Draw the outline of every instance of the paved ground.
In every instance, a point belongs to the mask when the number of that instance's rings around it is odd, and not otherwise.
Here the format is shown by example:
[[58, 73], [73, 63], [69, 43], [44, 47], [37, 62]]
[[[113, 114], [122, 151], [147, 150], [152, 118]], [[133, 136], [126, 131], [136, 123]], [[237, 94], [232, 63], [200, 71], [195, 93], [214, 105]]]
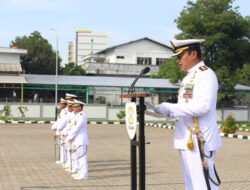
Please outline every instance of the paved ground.
[[[86, 181], [74, 181], [66, 171], [60, 166], [55, 164], [54, 158], [53, 135], [49, 124], [16, 124], [5, 124], [0, 126], [0, 190], [42, 190], [46, 189], [53, 190], [78, 190], [82, 189], [91, 190], [130, 190], [130, 174], [129, 139], [124, 125], [100, 125], [88, 125], [88, 132], [90, 143], [88, 149], [89, 179]], [[178, 152], [172, 148], [172, 142], [173, 130], [158, 128], [146, 127], [145, 132], [146, 140], [152, 143], [146, 146], [146, 190], [185, 190], [180, 166], [180, 162]], [[250, 140], [223, 138], [223, 147], [218, 151], [216, 163], [217, 169], [222, 181], [221, 190], [250, 190]]]

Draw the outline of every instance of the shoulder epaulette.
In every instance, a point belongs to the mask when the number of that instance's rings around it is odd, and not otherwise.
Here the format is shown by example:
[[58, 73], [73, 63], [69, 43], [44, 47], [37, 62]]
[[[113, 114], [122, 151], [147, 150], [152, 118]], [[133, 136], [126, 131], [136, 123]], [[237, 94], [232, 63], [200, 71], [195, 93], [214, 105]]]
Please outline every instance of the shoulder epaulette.
[[209, 68], [205, 66], [201, 66], [198, 68], [202, 71], [204, 71], [208, 69]]

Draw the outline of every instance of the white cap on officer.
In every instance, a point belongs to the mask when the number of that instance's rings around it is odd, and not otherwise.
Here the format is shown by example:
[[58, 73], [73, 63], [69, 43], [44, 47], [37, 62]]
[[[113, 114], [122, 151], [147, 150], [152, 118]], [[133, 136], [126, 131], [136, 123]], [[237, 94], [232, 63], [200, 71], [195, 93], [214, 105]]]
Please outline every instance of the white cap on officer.
[[204, 39], [188, 39], [184, 40], [172, 40], [170, 41], [172, 48], [174, 52], [175, 53], [171, 56], [176, 56], [180, 54], [186, 50], [194, 47], [200, 47], [200, 43], [204, 42], [206, 40]]
[[69, 106], [73, 106], [74, 102], [74, 101], [67, 100], [67, 104], [68, 108]]
[[61, 104], [66, 104], [67, 103], [65, 99], [61, 98], [60, 101]]
[[83, 107], [85, 104], [85, 103], [75, 99], [74, 102], [73, 106], [75, 107], [78, 106], [82, 105]]
[[77, 96], [73, 94], [66, 93], [66, 97], [65, 98], [66, 100], [70, 99], [74, 99], [78, 97]]

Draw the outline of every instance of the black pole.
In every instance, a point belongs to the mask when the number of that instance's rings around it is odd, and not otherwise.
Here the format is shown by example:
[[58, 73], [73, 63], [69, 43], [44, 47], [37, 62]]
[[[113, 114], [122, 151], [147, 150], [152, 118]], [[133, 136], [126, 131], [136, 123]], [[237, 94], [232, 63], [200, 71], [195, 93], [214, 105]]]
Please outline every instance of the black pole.
[[[137, 158], [136, 151], [136, 146], [134, 142], [136, 142], [136, 133], [134, 137], [130, 142], [131, 146], [130, 151], [131, 149], [130, 153], [131, 169], [131, 190], [137, 190], [137, 160], [136, 156]], [[136, 102], [136, 98], [131, 98], [131, 102]]]
[[144, 101], [144, 97], [140, 97], [139, 100], [139, 172], [139, 190], [145, 190], [145, 143], [144, 120], [144, 114], [145, 108]]
[[55, 109], [55, 121], [57, 121], [57, 111], [58, 111], [56, 106]]

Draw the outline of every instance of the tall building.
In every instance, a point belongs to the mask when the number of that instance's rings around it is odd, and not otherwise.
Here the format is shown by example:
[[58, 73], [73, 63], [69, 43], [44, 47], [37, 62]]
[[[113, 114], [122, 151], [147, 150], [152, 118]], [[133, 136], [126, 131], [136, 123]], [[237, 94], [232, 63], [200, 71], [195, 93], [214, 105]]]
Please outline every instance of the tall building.
[[92, 33], [92, 31], [81, 30], [77, 30], [76, 33], [76, 37], [75, 42], [69, 42], [68, 47], [69, 48], [68, 53], [68, 63], [73, 62], [77, 64], [80, 64], [82, 61], [82, 57], [86, 56], [87, 55], [93, 54], [100, 51], [105, 49], [108, 48], [108, 35], [105, 33]]

